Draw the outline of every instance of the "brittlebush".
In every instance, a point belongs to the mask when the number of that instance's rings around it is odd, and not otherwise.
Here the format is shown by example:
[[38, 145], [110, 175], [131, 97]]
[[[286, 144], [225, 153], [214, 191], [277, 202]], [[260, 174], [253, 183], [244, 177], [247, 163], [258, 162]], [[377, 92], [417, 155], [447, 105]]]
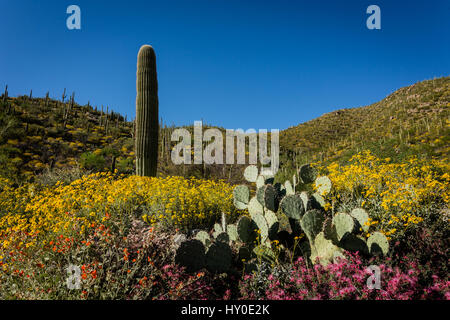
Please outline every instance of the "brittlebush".
[[119, 219], [128, 216], [137, 215], [151, 224], [160, 223], [172, 228], [188, 229], [209, 226], [219, 219], [222, 212], [228, 215], [229, 220], [233, 220], [238, 214], [232, 203], [232, 186], [222, 181], [201, 180], [193, 178], [189, 179], [174, 176], [163, 178], [129, 176], [116, 179], [110, 174], [100, 173], [82, 177], [66, 186], [58, 182], [55, 186], [40, 189], [30, 184], [19, 188], [13, 188], [7, 180], [0, 180], [0, 235], [4, 249], [11, 244], [29, 247], [44, 239], [49, 239], [58, 234], [70, 235], [76, 232], [82, 233], [87, 226], [97, 222], [103, 222], [113, 215], [117, 215]]
[[332, 163], [323, 169], [332, 181], [334, 190], [329, 199], [336, 203], [358, 198], [360, 199], [360, 205], [367, 209], [369, 213], [371, 225], [379, 225], [378, 229], [388, 235], [404, 230], [410, 226], [422, 222], [426, 213], [431, 206], [448, 207], [450, 200], [449, 188], [450, 184], [450, 166], [447, 162], [438, 160], [420, 160], [416, 156], [402, 163], [391, 163], [391, 158], [380, 159], [367, 150], [353, 156], [347, 164], [343, 165]]

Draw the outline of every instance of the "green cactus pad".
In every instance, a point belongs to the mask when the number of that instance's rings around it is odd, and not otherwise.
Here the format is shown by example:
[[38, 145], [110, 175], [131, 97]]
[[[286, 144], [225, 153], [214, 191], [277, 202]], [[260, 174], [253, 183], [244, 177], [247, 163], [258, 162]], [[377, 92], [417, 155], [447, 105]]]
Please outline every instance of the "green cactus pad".
[[295, 219], [301, 219], [301, 218], [305, 212], [305, 209], [302, 198], [298, 195], [288, 195], [290, 196], [285, 196], [282, 200], [280, 204], [283, 212], [285, 214], [290, 218]]
[[235, 199], [233, 199], [233, 203], [236, 208], [240, 210], [244, 210], [247, 209], [248, 205], [242, 202], [240, 202]]
[[256, 191], [256, 197], [259, 203], [264, 206], [264, 196], [265, 188], [264, 186], [259, 188]]
[[234, 188], [233, 193], [233, 197], [234, 205], [235, 205], [237, 209], [243, 210], [247, 208], [247, 204], [249, 203], [250, 193], [250, 191], [248, 187], [244, 185], [239, 185]]
[[324, 222], [322, 230], [326, 239], [331, 240], [334, 244], [338, 244], [339, 240], [338, 241], [337, 233], [335, 227], [332, 222], [332, 219], [330, 218], [326, 218]]
[[362, 228], [362, 230], [366, 232], [369, 230], [369, 226], [365, 224], [368, 220], [369, 216], [367, 212], [364, 209], [360, 208], [356, 208], [352, 210], [350, 214], [353, 218], [355, 218], [358, 223], [357, 229]]
[[196, 234], [195, 239], [201, 241], [205, 247], [208, 247], [211, 243], [212, 242], [210, 237], [208, 233], [205, 231], [200, 231]]
[[262, 176], [264, 176], [264, 184], [273, 184], [274, 182], [274, 176], [272, 174], [268, 174], [266, 173]]
[[255, 234], [253, 230], [254, 226], [254, 224], [252, 220], [247, 216], [243, 216], [238, 220], [237, 225], [237, 230], [239, 237], [240, 240], [245, 243], [252, 243], [255, 238]]
[[217, 223], [215, 224], [214, 225], [213, 237], [216, 238], [217, 238], [217, 236], [223, 232], [222, 226], [220, 224]]
[[268, 209], [275, 212], [276, 210], [277, 212], [276, 203], [276, 191], [274, 187], [272, 185], [268, 184], [264, 189], [264, 206]]
[[237, 226], [233, 224], [229, 224], [231, 225], [227, 225], [227, 232], [230, 240], [234, 242], [238, 240], [239, 236], [238, 237]]
[[319, 209], [319, 210], [324, 208], [326, 203], [324, 198], [318, 193], [313, 193], [311, 197], [309, 198], [308, 207], [310, 207], [314, 209]]
[[336, 232], [338, 240], [340, 241], [344, 236], [344, 235], [348, 233], [352, 233], [355, 227], [354, 219], [348, 214], [346, 213], [337, 213], [333, 218], [333, 224], [335, 227]]
[[308, 205], [309, 201], [309, 196], [307, 192], [306, 191], [302, 191], [300, 194], [300, 198], [302, 199], [304, 208], [305, 208], [305, 211], [312, 209], [311, 207], [310, 209]]
[[279, 229], [279, 222], [277, 217], [275, 213], [269, 210], [266, 210], [264, 217], [265, 217], [268, 227], [268, 234], [270, 239], [274, 239], [277, 234]]
[[260, 175], [257, 178], [256, 183], [256, 187], [259, 188], [263, 187], [265, 184], [265, 180], [264, 176]]
[[314, 182], [317, 177], [317, 170], [310, 165], [311, 164], [308, 164], [301, 166], [299, 172], [299, 176], [304, 184], [308, 184]]
[[335, 254], [335, 252], [339, 252], [339, 248], [335, 245], [330, 240], [326, 239], [323, 232], [319, 232], [316, 237], [311, 248], [311, 257], [310, 255], [311, 262], [316, 263], [316, 259], [319, 258], [319, 263], [325, 266], [332, 262]]
[[218, 233], [222, 232], [224, 231], [222, 227], [219, 223], [215, 223], [214, 226], [214, 231]]
[[320, 176], [315, 180], [315, 184], [317, 191], [320, 195], [324, 195], [328, 194], [331, 190], [332, 186], [331, 180], [326, 176]]
[[225, 232], [222, 232], [218, 234], [215, 239], [217, 241], [228, 243], [229, 243], [230, 239], [229, 234]]
[[261, 242], [265, 242], [268, 238], [268, 230], [269, 232], [268, 226], [266, 220], [262, 214], [256, 213], [253, 215], [252, 216], [252, 220], [253, 220], [260, 231], [261, 238]]
[[323, 214], [323, 213], [318, 210], [310, 210], [305, 213], [300, 221], [300, 225], [302, 229], [305, 233], [311, 243], [313, 243], [315, 238], [319, 232], [321, 232], [325, 218]]
[[290, 181], [288, 179], [284, 184], [284, 186], [286, 191], [286, 195], [294, 195], [295, 193], [294, 189]]
[[381, 254], [385, 255], [388, 253], [389, 249], [389, 244], [387, 239], [385, 235], [380, 232], [374, 232], [367, 240], [367, 245], [371, 254], [378, 254], [383, 253]]
[[258, 177], [258, 170], [257, 166], [253, 165], [250, 165], [246, 167], [244, 171], [244, 178], [249, 182], [256, 182], [256, 181]]
[[190, 273], [195, 272], [201, 269], [205, 266], [205, 248], [203, 244], [200, 240], [192, 239], [194, 240], [189, 240], [182, 242], [176, 252], [175, 257], [175, 263], [181, 266], [186, 268], [186, 271]]
[[252, 216], [255, 214], [262, 214], [264, 209], [262, 205], [259, 202], [256, 197], [252, 197], [248, 205], [248, 211], [251, 216]]
[[275, 203], [278, 203], [280, 199], [282, 199], [286, 194], [286, 190], [284, 185], [280, 183], [276, 183], [273, 185], [275, 189], [275, 198], [277, 202]]
[[363, 238], [350, 233], [346, 233], [339, 243], [340, 247], [344, 248], [345, 250], [354, 252], [358, 251], [359, 253], [366, 254], [369, 252], [366, 242]]
[[209, 271], [215, 273], [221, 273], [226, 272], [230, 269], [232, 261], [232, 251], [229, 245], [223, 242], [217, 241], [211, 245], [206, 253], [206, 266]]

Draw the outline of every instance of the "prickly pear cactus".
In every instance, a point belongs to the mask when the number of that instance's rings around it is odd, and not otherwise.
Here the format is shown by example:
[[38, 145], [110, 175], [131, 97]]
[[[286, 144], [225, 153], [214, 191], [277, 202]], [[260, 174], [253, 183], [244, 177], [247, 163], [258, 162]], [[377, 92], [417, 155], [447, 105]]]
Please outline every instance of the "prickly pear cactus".
[[287, 216], [292, 219], [297, 219], [297, 220], [301, 219], [301, 218], [305, 212], [303, 201], [300, 195], [296, 194], [297, 195], [291, 195], [285, 196], [282, 200], [280, 204], [282, 212]]
[[369, 252], [365, 239], [361, 236], [358, 236], [354, 234], [348, 233], [344, 235], [344, 236], [339, 243], [339, 246], [345, 249], [346, 250], [354, 252], [358, 252], [362, 254], [368, 254]]
[[317, 176], [317, 170], [314, 168], [309, 164], [304, 164], [306, 165], [301, 166], [299, 172], [299, 176], [304, 184], [308, 184], [314, 182]]
[[256, 197], [258, 201], [261, 205], [264, 205], [265, 186], [261, 187], [256, 190]]
[[267, 223], [268, 227], [268, 235], [270, 239], [274, 239], [276, 236], [278, 232], [279, 228], [279, 222], [277, 217], [275, 213], [269, 210], [266, 210], [264, 217]]
[[238, 220], [237, 225], [237, 230], [239, 237], [240, 240], [245, 243], [252, 243], [256, 237], [255, 238], [254, 228], [254, 224], [252, 220], [247, 216], [243, 216]]
[[288, 180], [287, 180], [284, 185], [286, 191], [286, 195], [294, 195], [295, 193], [294, 189], [290, 181]]
[[217, 238], [218, 235], [224, 232], [224, 231], [221, 225], [217, 223], [215, 224], [214, 225], [213, 237], [216, 238]]
[[313, 193], [308, 202], [308, 207], [315, 209], [321, 209], [325, 208], [325, 200], [320, 194], [316, 192], [317, 193]]
[[308, 210], [304, 215], [300, 221], [300, 224], [302, 229], [305, 233], [310, 243], [314, 243], [314, 240], [318, 233], [322, 231], [323, 225], [325, 218], [322, 212], [318, 210]]
[[313, 263], [315, 262], [318, 257], [320, 262], [323, 266], [329, 265], [328, 264], [333, 261], [335, 256], [336, 256], [336, 252], [340, 252], [341, 249], [334, 245], [332, 241], [327, 239], [326, 238], [323, 232], [317, 234], [311, 247], [311, 253], [310, 258]]
[[258, 177], [258, 170], [257, 166], [253, 165], [248, 165], [244, 171], [244, 178], [249, 182], [256, 182]]
[[332, 222], [332, 219], [329, 217], [327, 217], [324, 222], [322, 230], [323, 233], [325, 238], [331, 240], [334, 244], [338, 244], [339, 242], [337, 235], [337, 233], [335, 227]]
[[246, 209], [249, 202], [250, 195], [250, 191], [248, 187], [244, 185], [239, 185], [234, 188], [233, 192], [233, 196], [234, 204], [236, 208], [242, 210]]
[[192, 240], [187, 240], [181, 243], [176, 252], [175, 257], [175, 263], [183, 267], [185, 267], [187, 272], [195, 272], [201, 269], [205, 266], [205, 248], [202, 242], [198, 240], [194, 239]]
[[315, 186], [317, 191], [320, 195], [324, 195], [328, 194], [331, 190], [332, 186], [332, 183], [330, 179], [326, 176], [319, 176], [315, 181]]
[[255, 196], [250, 199], [248, 206], [248, 211], [251, 216], [252, 216], [255, 214], [262, 213], [264, 210], [263, 206], [261, 205]]
[[379, 232], [374, 232], [367, 240], [367, 245], [369, 249], [370, 253], [375, 255], [377, 254], [381, 254], [386, 255], [388, 252], [389, 248], [389, 244], [387, 239], [385, 235]]
[[358, 224], [357, 228], [359, 229], [360, 227], [363, 231], [367, 232], [369, 229], [369, 225], [365, 224], [368, 220], [369, 216], [367, 212], [364, 209], [360, 208], [356, 208], [351, 211], [350, 215], [356, 220]]
[[268, 238], [269, 234], [269, 229], [266, 220], [263, 215], [259, 213], [254, 213], [256, 214], [252, 215], [252, 219], [256, 224], [260, 232], [261, 238], [261, 242], [265, 242]]
[[225, 243], [229, 243], [230, 241], [230, 239], [228, 233], [224, 232], [222, 232], [218, 234], [215, 238], [216, 241], [224, 242]]
[[256, 180], [256, 187], [258, 188], [262, 188], [265, 184], [265, 180], [264, 176], [260, 175], [259, 175]]
[[201, 241], [205, 247], [208, 247], [211, 243], [212, 242], [210, 237], [208, 233], [205, 231], [200, 231], [196, 234], [195, 239]]
[[226, 272], [230, 269], [232, 261], [232, 251], [230, 247], [227, 243], [219, 241], [215, 241], [209, 248], [206, 254], [206, 266], [209, 271], [215, 273], [221, 273]]
[[277, 193], [275, 189], [272, 185], [269, 184], [265, 186], [264, 191], [264, 207], [272, 211], [277, 211], [276, 196]]
[[345, 213], [337, 213], [333, 218], [333, 224], [335, 227], [337, 235], [337, 237], [339, 241], [348, 233], [352, 233], [355, 228], [354, 220], [353, 219], [349, 214]]
[[227, 225], [227, 233], [229, 237], [230, 240], [234, 242], [237, 241], [238, 241], [239, 237], [237, 230], [237, 226], [234, 224], [229, 224], [231, 225]]

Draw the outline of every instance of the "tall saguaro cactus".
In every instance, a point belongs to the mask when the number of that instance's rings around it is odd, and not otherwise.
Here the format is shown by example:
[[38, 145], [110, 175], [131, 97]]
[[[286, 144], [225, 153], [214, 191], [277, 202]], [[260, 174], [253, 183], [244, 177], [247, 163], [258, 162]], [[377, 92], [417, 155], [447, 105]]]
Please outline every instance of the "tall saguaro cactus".
[[143, 45], [140, 49], [138, 54], [137, 69], [137, 80], [136, 85], [137, 89], [136, 104], [136, 134], [135, 141], [136, 163], [136, 174], [140, 176], [156, 176], [158, 152], [158, 95], [157, 93], [158, 89], [156, 67], [156, 56], [152, 47], [148, 45]]

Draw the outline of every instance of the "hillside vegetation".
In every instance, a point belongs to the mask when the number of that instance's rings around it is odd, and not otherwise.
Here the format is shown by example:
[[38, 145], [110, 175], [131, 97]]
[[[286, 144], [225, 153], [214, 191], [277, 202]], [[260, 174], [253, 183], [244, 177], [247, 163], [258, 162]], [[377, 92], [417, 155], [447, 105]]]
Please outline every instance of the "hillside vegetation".
[[[398, 90], [381, 101], [365, 107], [342, 109], [325, 114], [320, 117], [280, 132], [280, 164], [282, 168], [278, 178], [282, 181], [305, 163], [321, 161], [345, 163], [353, 155], [363, 150], [370, 150], [374, 155], [398, 162], [412, 155], [417, 155], [422, 158], [448, 159], [450, 132], [449, 112], [450, 108], [450, 77], [424, 81]], [[72, 168], [94, 171], [113, 171], [117, 169], [119, 173], [130, 174], [134, 172], [134, 124], [106, 107], [80, 106], [73, 98], [67, 99], [65, 92], [61, 100], [28, 96], [8, 97], [3, 94], [0, 101], [0, 175], [16, 181], [29, 180], [42, 173], [57, 169]], [[235, 165], [216, 166], [212, 165], [191, 165], [173, 166], [169, 152], [176, 142], [171, 142], [170, 137], [175, 127], [165, 125], [161, 119], [160, 128], [159, 175], [178, 175], [202, 178], [224, 179], [233, 183], [240, 182], [243, 166]], [[192, 132], [192, 125], [187, 129]]]
[[325, 114], [320, 117], [280, 132], [281, 157], [285, 170], [306, 163], [324, 160], [328, 162], [335, 161], [344, 163], [353, 155], [363, 150], [369, 150], [376, 155], [383, 158], [390, 158], [394, 161], [400, 161], [412, 155], [416, 155], [422, 158], [429, 158], [448, 159], [450, 148], [450, 124], [449, 120], [450, 110], [450, 76], [421, 82], [399, 89], [381, 101], [365, 107], [342, 109]]

